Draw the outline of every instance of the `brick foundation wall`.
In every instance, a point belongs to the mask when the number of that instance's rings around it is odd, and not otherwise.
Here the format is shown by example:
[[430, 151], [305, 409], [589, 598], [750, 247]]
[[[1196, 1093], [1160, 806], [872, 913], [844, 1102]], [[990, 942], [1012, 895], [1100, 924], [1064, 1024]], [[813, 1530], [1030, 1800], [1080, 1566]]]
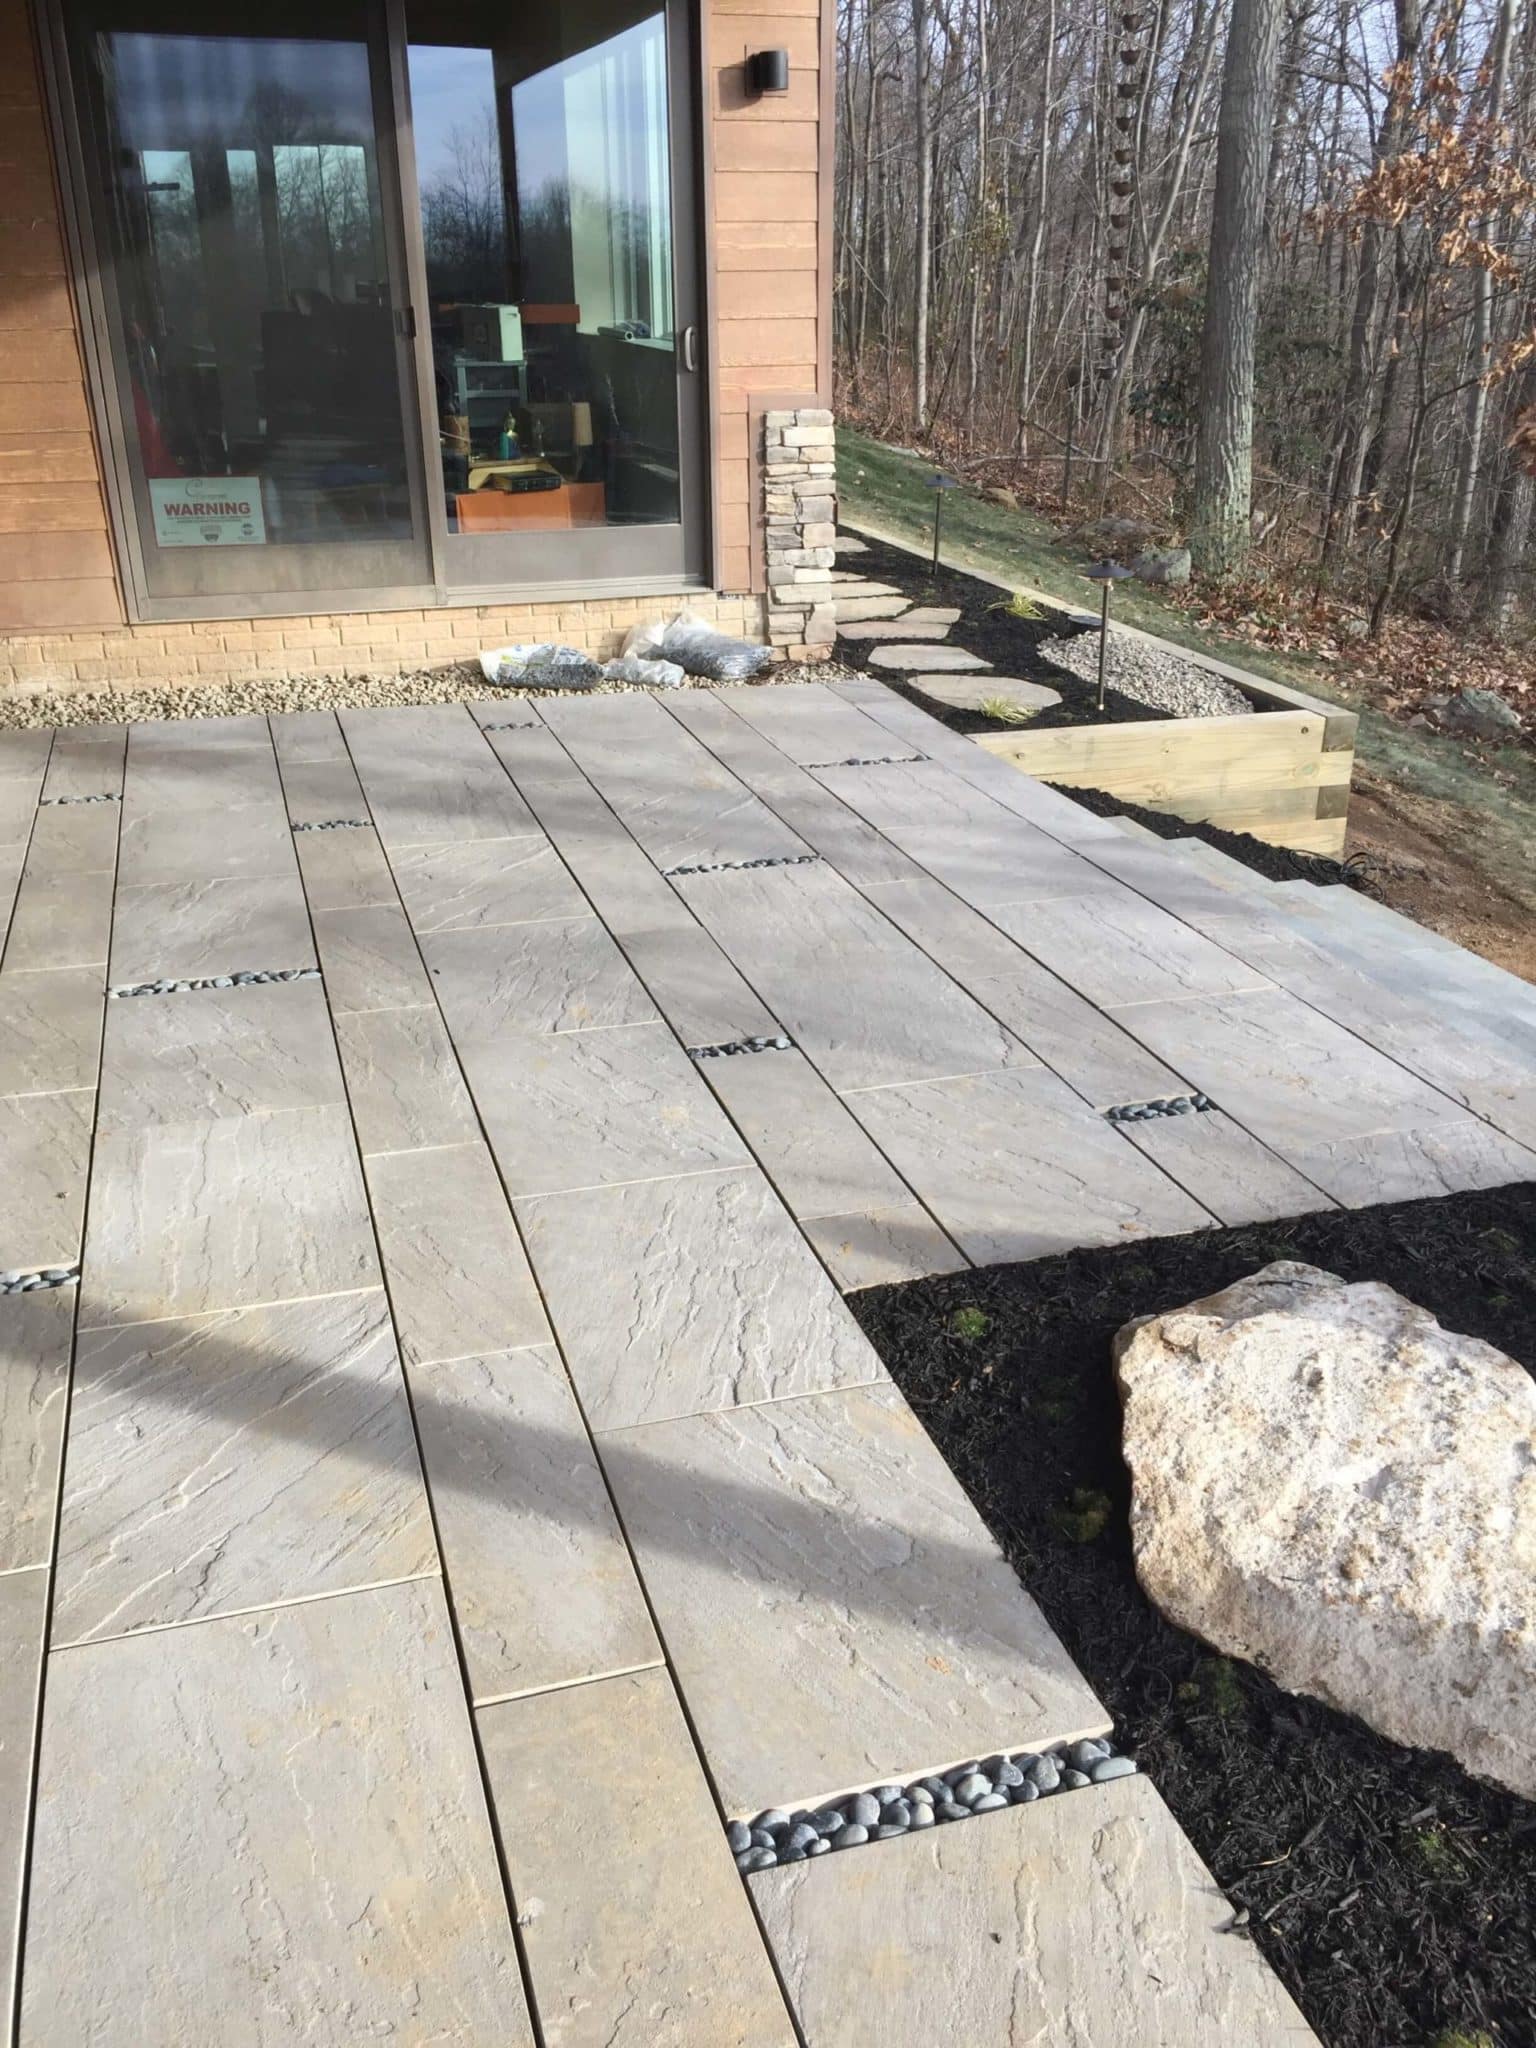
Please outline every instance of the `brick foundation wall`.
[[636, 622], [686, 609], [730, 632], [760, 641], [765, 635], [764, 605], [761, 597], [693, 593], [361, 614], [149, 624], [42, 634], [0, 634], [0, 695], [246, 681], [288, 674], [427, 668], [471, 659], [483, 649], [516, 642], [556, 640], [607, 660]]

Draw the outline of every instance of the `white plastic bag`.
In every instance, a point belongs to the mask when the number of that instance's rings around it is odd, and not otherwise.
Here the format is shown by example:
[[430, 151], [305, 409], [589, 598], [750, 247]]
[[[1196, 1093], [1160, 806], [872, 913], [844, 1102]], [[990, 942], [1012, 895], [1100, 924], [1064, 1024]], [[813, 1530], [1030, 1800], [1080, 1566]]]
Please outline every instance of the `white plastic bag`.
[[653, 620], [634, 627], [626, 637], [623, 652], [645, 658], [660, 658], [677, 664], [688, 674], [714, 681], [749, 681], [773, 660], [770, 648], [720, 633], [713, 625], [684, 610], [669, 620]]
[[601, 678], [602, 672], [598, 664], [580, 650], [551, 643], [528, 643], [482, 652], [479, 659], [486, 681], [505, 688], [591, 689]]
[[626, 653], [602, 665], [602, 674], [605, 680], [659, 688], [675, 688], [685, 683], [685, 673], [682, 667], [671, 661], [644, 658], [636, 654]]

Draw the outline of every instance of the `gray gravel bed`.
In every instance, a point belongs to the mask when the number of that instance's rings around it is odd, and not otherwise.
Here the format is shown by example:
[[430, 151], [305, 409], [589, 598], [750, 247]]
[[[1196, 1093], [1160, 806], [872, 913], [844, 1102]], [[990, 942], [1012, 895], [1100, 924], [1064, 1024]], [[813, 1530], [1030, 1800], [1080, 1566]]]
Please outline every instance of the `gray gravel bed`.
[[[1106, 680], [1114, 690], [1176, 718], [1250, 714], [1255, 710], [1249, 699], [1232, 683], [1175, 652], [1110, 630]], [[1040, 655], [1087, 683], [1098, 684], [1098, 635], [1095, 630], [1066, 639], [1042, 641]]]
[[1117, 1753], [1108, 1739], [1084, 1739], [1061, 1748], [1039, 1752], [1021, 1752], [962, 1763], [941, 1774], [926, 1776], [906, 1785], [893, 1783], [845, 1795], [817, 1809], [770, 1809], [749, 1820], [730, 1821], [726, 1834], [739, 1871], [745, 1874], [958, 1821], [1137, 1773], [1135, 1760]]
[[[25, 729], [320, 710], [483, 701], [556, 695], [561, 693], [489, 685], [476, 661], [442, 667], [385, 672], [303, 673], [228, 683], [0, 696], [0, 729]], [[753, 680], [761, 686], [851, 679], [854, 672], [835, 662], [777, 665]], [[637, 690], [645, 686], [604, 683], [588, 694]], [[713, 687], [706, 680], [690, 678], [682, 687]]]

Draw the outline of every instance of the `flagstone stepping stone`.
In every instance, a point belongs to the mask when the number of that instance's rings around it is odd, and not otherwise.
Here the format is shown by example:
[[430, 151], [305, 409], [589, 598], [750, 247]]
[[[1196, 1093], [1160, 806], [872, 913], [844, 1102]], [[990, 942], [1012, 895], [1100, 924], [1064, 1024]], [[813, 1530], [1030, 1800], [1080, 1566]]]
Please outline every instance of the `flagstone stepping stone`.
[[923, 606], [916, 607], [907, 615], [910, 622], [914, 623], [933, 624], [952, 626], [958, 623], [962, 615], [958, 607], [950, 607]]
[[[752, 1875], [749, 1887], [804, 2037], [812, 2048], [907, 2048], [942, 2040], [1018, 2048], [1045, 2040], [1093, 2042], [1097, 2048], [1216, 2048], [1232, 2038], [1256, 2048], [1303, 2048], [1315, 2038], [1253, 1944], [1231, 1938], [1231, 1908], [1146, 1778], [1120, 1777], [1083, 1793], [988, 1813], [977, 1826], [933, 1828], [870, 1848], [787, 1864]], [[900, 1967], [870, 1968], [873, 1957], [898, 1957]], [[852, 1986], [857, 1986], [857, 2023], [849, 2020]]]
[[835, 542], [835, 552], [838, 557], [851, 556], [868, 552], [867, 544], [863, 540], [851, 535], [846, 536], [838, 536]]
[[839, 638], [851, 640], [901, 639], [941, 641], [947, 637], [947, 625], [916, 620], [909, 613], [898, 620], [870, 620], [845, 623], [839, 618], [838, 627]]
[[908, 610], [908, 599], [899, 595], [882, 596], [864, 595], [846, 596], [835, 594], [835, 616], [840, 627], [851, 622], [889, 620], [899, 617]]
[[911, 678], [913, 687], [942, 703], [961, 709], [977, 709], [1000, 698], [1021, 711], [1034, 712], [1061, 703], [1060, 693], [1046, 685], [1026, 680], [988, 675], [984, 677], [919, 674]]
[[869, 657], [871, 667], [880, 671], [911, 675], [943, 671], [956, 672], [990, 671], [991, 664], [956, 647], [904, 643], [876, 648]]
[[832, 578], [835, 599], [862, 596], [899, 597], [910, 603], [909, 595], [897, 587], [850, 571], [833, 571]]

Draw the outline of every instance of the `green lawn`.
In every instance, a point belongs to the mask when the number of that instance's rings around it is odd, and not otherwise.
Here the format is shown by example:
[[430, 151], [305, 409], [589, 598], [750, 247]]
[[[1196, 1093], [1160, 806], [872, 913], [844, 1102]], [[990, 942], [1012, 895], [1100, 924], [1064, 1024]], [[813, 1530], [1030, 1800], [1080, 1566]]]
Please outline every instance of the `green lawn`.
[[[1468, 848], [1493, 878], [1536, 907], [1536, 881], [1531, 848], [1536, 845], [1536, 758], [1520, 747], [1498, 750], [1499, 782], [1490, 779], [1483, 761], [1456, 740], [1407, 728], [1364, 703], [1335, 665], [1304, 656], [1284, 654], [1204, 630], [1146, 586], [1128, 580], [1115, 589], [1114, 616], [1167, 639], [1353, 709], [1361, 715], [1356, 755], [1363, 765], [1419, 795], [1457, 804], [1468, 812]], [[1079, 573], [1085, 559], [1060, 542], [1049, 524], [1029, 512], [1008, 510], [965, 489], [945, 493], [942, 555], [949, 564], [1043, 593], [1077, 609], [1095, 609], [1098, 590]], [[932, 461], [843, 428], [839, 431], [838, 476], [843, 520], [925, 547], [932, 539]]]

